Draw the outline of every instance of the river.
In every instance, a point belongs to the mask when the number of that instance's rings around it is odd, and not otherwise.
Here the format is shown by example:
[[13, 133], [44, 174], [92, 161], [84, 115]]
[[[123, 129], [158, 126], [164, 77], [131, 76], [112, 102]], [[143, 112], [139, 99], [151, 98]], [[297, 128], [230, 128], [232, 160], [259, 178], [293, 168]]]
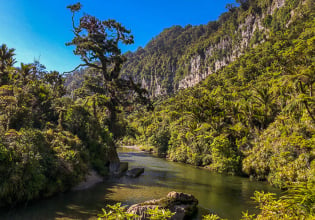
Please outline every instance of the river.
[[92, 187], [92, 188], [80, 191], [62, 193], [51, 198], [38, 201], [32, 202], [23, 207], [7, 210], [0, 211], [0, 219], [11, 220], [19, 220], [23, 219], [32, 220], [75, 219], [94, 219], [101, 210], [107, 204], [112, 204], [120, 201], [124, 205], [129, 205], [166, 196], [168, 192], [173, 191], [183, 192], [193, 194], [199, 201], [199, 220], [202, 213], [213, 212], [224, 218], [232, 219], [239, 219], [243, 211], [258, 212], [254, 210], [256, 205], [251, 198], [255, 190], [269, 192], [279, 193], [280, 191], [263, 182], [250, 181], [246, 178], [216, 174], [203, 169], [198, 168], [188, 165], [177, 163], [167, 161], [142, 152], [136, 151], [132, 149], [120, 148], [119, 151], [120, 160], [129, 162], [129, 168], [138, 167], [144, 167], [145, 171], [140, 177], [133, 179], [127, 177], [115, 178], [109, 179]]

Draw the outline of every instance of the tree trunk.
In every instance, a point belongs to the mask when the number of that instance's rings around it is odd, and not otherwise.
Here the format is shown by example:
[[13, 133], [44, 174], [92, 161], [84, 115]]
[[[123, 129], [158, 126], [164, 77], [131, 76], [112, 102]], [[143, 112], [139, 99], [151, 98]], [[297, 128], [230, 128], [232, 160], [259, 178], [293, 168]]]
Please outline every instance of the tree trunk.
[[120, 167], [120, 160], [117, 153], [116, 148], [116, 146], [114, 145], [112, 146], [110, 146], [108, 153], [109, 160], [110, 166], [109, 165], [109, 170], [111, 174], [115, 174], [119, 173]]
[[[120, 165], [120, 161], [116, 150], [116, 146], [114, 142], [112, 143], [110, 147], [108, 153], [110, 165], [109, 169], [111, 174], [117, 174], [119, 173]], [[115, 126], [117, 122], [117, 114], [116, 109], [117, 103], [116, 103], [114, 98], [111, 98], [111, 106], [109, 109], [109, 130], [114, 136], [115, 139], [117, 135], [116, 132], [116, 126]]]

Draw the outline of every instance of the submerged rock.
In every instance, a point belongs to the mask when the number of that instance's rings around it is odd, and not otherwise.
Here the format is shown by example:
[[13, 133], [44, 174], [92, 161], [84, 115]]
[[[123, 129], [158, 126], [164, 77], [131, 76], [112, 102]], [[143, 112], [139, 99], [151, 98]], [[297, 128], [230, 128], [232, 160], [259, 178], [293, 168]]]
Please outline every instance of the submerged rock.
[[154, 200], [150, 200], [143, 203], [136, 204], [131, 206], [126, 212], [131, 213], [139, 215], [141, 220], [145, 220], [149, 217], [145, 212], [149, 209], [154, 209], [158, 207], [162, 209], [168, 209], [172, 212], [175, 212], [175, 215], [170, 219], [175, 220], [191, 219], [191, 218], [195, 213], [197, 209], [198, 201], [193, 195], [183, 193], [179, 192], [171, 192], [165, 197], [160, 199]]
[[126, 176], [130, 177], [135, 178], [139, 176], [144, 172], [144, 168], [134, 168], [130, 170], [129, 169], [126, 173]]

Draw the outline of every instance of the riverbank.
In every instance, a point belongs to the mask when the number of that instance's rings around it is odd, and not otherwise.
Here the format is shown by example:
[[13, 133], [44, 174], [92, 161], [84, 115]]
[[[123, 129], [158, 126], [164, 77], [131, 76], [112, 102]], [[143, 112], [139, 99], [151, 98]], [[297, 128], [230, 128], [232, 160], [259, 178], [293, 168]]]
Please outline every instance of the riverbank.
[[127, 150], [120, 148], [118, 152], [119, 157], [122, 162], [128, 162], [130, 168], [139, 167], [145, 167], [145, 172], [138, 178], [130, 178], [126, 177], [116, 178], [106, 178], [104, 181], [84, 190], [74, 191], [59, 194], [50, 198], [33, 202], [28, 204], [27, 208], [22, 207], [12, 210], [4, 210], [0, 212], [1, 220], [15, 220], [26, 219], [30, 220], [45, 219], [92, 219], [96, 217], [107, 204], [115, 204], [119, 202], [128, 206], [150, 200], [164, 197], [171, 191], [181, 192], [194, 195], [199, 202], [199, 214], [204, 215], [210, 212], [231, 220], [240, 219], [244, 210], [249, 210], [249, 213], [256, 213], [255, 208], [256, 204], [250, 199], [256, 190], [279, 194], [280, 190], [276, 189], [265, 183], [252, 181], [246, 178], [222, 175], [211, 172], [180, 163], [175, 163], [133, 149]]
[[141, 148], [142, 146], [137, 145], [133, 145], [127, 146], [123, 145], [125, 146], [119, 146], [122, 148], [132, 149], [140, 151], [142, 151]]
[[155, 152], [153, 147], [140, 145], [124, 145], [120, 147], [122, 148], [133, 149], [139, 151], [146, 152], [151, 154], [155, 154], [157, 152]]

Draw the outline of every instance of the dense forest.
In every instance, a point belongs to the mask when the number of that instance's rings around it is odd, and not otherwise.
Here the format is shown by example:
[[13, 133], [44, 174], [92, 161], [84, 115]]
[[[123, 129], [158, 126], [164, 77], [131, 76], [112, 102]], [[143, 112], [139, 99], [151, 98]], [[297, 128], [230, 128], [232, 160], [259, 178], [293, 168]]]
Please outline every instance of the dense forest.
[[[265, 24], [269, 31], [263, 35], [256, 34], [258, 38], [265, 39], [260, 44], [256, 44], [233, 62], [207, 77], [207, 79], [195, 87], [182, 90], [163, 98], [156, 98], [154, 111], [135, 111], [127, 117], [134, 132], [122, 141], [131, 144], [140, 144], [146, 147], [153, 148], [159, 155], [167, 157], [171, 160], [204, 167], [215, 172], [246, 176], [259, 180], [266, 180], [271, 184], [281, 188], [293, 191], [305, 190], [299, 198], [309, 202], [308, 208], [301, 206], [314, 215], [315, 167], [315, 104], [314, 100], [315, 66], [315, 12], [314, 1], [286, 1], [286, 5], [282, 8], [272, 17], [266, 17]], [[257, 6], [265, 1], [247, 1], [248, 5], [233, 10], [227, 18], [227, 23], [237, 23], [237, 19], [230, 16], [236, 11], [246, 13], [256, 13], [262, 9]], [[297, 8], [288, 18], [288, 12], [293, 5]], [[286, 218], [278, 212], [279, 216], [273, 215], [273, 218]], [[287, 212], [287, 218], [294, 218], [294, 214]], [[270, 200], [264, 196], [266, 204], [271, 204]], [[182, 29], [175, 27], [173, 31]], [[144, 59], [138, 59], [140, 63]], [[167, 30], [160, 37], [163, 37]]]
[[[94, 17], [89, 15], [82, 16], [78, 23], [74, 14], [81, 9], [81, 3], [68, 7], [72, 13], [73, 29], [75, 36], [72, 41], [66, 44], [75, 46], [75, 54], [80, 56], [84, 63], [77, 67], [86, 67], [83, 84], [74, 91], [75, 95], [70, 92], [65, 81], [65, 77], [56, 71], [47, 71], [45, 67], [37, 61], [29, 64], [21, 63], [19, 67], [15, 67], [14, 49], [2, 44], [0, 48], [0, 172], [1, 179], [0, 186], [0, 206], [12, 206], [38, 198], [50, 196], [58, 192], [65, 192], [83, 180], [90, 169], [96, 170], [99, 174], [104, 176], [119, 169], [119, 160], [116, 150], [116, 140], [125, 133], [125, 124], [119, 115], [123, 108], [135, 102], [145, 104], [147, 100], [143, 90], [130, 80], [120, 78], [120, 68], [124, 58], [117, 44], [129, 44], [133, 42], [133, 37], [128, 30], [114, 20], [101, 21]], [[104, 45], [104, 41], [106, 45], [99, 54], [99, 47]], [[106, 32], [111, 32], [111, 37], [107, 36]], [[100, 26], [95, 26], [96, 22]], [[101, 37], [98, 33], [103, 33]]]
[[113, 141], [104, 121], [108, 117], [99, 110], [93, 113], [93, 97], [89, 96], [75, 100], [66, 94], [66, 89], [64, 85], [64, 78], [56, 71], [50, 72], [46, 71], [45, 67], [37, 62], [30, 64], [23, 64], [19, 67], [14, 67], [14, 49], [7, 48], [4, 43], [0, 49], [0, 74], [0, 106], [1, 110], [0, 117], [0, 174], [1, 178], [0, 187], [0, 205], [14, 205], [21, 202], [26, 202], [40, 196], [50, 196], [57, 192], [66, 191], [83, 179], [91, 166], [104, 176], [108, 171], [108, 147]]
[[[75, 46], [74, 54], [80, 56], [82, 63], [73, 72], [63, 75], [55, 71], [47, 71], [44, 65], [38, 62], [16, 65], [15, 50], [2, 43], [0, 51], [0, 206], [13, 206], [20, 203], [66, 191], [84, 179], [90, 168], [105, 176], [120, 163], [116, 151], [117, 143], [139, 145], [157, 152], [159, 156], [175, 161], [199, 166], [214, 172], [248, 177], [257, 180], [265, 181], [286, 191], [279, 199], [272, 194], [257, 192], [254, 196], [262, 212], [254, 217], [244, 212], [244, 219], [313, 219], [315, 215], [315, 31], [315, 3], [311, 0], [286, 0], [281, 7], [272, 8], [277, 0], [238, 0], [239, 5], [227, 4], [228, 12], [221, 15], [218, 21], [212, 21], [206, 25], [181, 27], [177, 26], [166, 29], [145, 47], [122, 55], [118, 44], [133, 44], [133, 35], [119, 23], [113, 20], [101, 21], [91, 15], [85, 15], [77, 22], [75, 15], [82, 8], [79, 3], [71, 6], [74, 37], [67, 45]], [[244, 25], [248, 17], [260, 18], [261, 29], [255, 29], [243, 45], [244, 36], [248, 31]], [[203, 75], [195, 82], [203, 81], [193, 87], [180, 86], [184, 79], [193, 73]], [[220, 219], [216, 216], [209, 215], [204, 219]], [[154, 97], [152, 106], [147, 96]], [[149, 94], [137, 82], [149, 90]]]
[[303, 19], [297, 19], [286, 31], [271, 32], [268, 40], [252, 49], [236, 61], [216, 73], [211, 75], [199, 86], [181, 91], [167, 99], [156, 102], [155, 111], [134, 113], [129, 116], [139, 141], [156, 147], [160, 154], [166, 154], [172, 160], [208, 167], [212, 170], [234, 174], [246, 174], [261, 180], [267, 179], [272, 183], [281, 187], [285, 181], [293, 182], [299, 180], [306, 181], [314, 155], [314, 125], [315, 121], [314, 102], [314, 16], [308, 16]]
[[[217, 172], [251, 176], [259, 180], [267, 180], [271, 183], [283, 188], [287, 182], [307, 181], [314, 173], [314, 125], [315, 121], [314, 88], [314, 61], [315, 41], [314, 3], [311, 1], [295, 2], [298, 6], [294, 13], [300, 16], [292, 18], [287, 28], [279, 30], [270, 28], [268, 37], [264, 42], [253, 47], [235, 61], [210, 76], [198, 86], [182, 90], [169, 96], [155, 99], [155, 111], [135, 111], [127, 116], [133, 131], [130, 135], [130, 140], [126, 136], [124, 141], [136, 142], [155, 147], [160, 155], [165, 155], [172, 160], [206, 167]], [[244, 13], [254, 13], [255, 6], [250, 3]], [[234, 10], [245, 10], [240, 7]]]

